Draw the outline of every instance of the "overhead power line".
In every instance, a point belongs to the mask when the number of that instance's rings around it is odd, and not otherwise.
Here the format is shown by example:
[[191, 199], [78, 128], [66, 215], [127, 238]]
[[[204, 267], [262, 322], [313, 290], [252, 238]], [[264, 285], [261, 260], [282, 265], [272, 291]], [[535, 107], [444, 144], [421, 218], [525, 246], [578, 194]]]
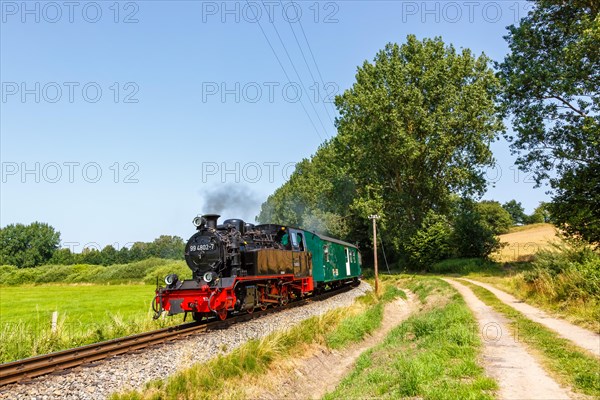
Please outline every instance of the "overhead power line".
[[[325, 82], [323, 78], [317, 62], [316, 61], [315, 57], [307, 37], [303, 27], [301, 21], [299, 21], [299, 25], [301, 29], [303, 35], [306, 42], [313, 61], [317, 70], [319, 76], [324, 85], [326, 83]], [[334, 112], [336, 111], [332, 103], [328, 103], [331, 105], [332, 109]]]
[[[296, 42], [300, 50], [302, 57], [309, 72], [314, 83], [320, 86], [321, 82], [316, 80], [312, 72], [312, 68], [309, 65], [301, 45], [300, 44], [296, 34], [293, 28], [292, 24], [288, 18], [287, 20]], [[324, 108], [331, 123], [335, 126], [334, 122], [324, 101], [324, 97], [322, 98], [320, 94], [320, 89], [321, 88], [317, 87], [317, 93], [319, 101], [321, 101]], [[280, 0], [280, 4], [283, 6], [282, 2]], [[298, 22], [301, 23], [300, 19], [298, 19]], [[324, 89], [324, 82], [322, 81]]]
[[[273, 53], [285, 76], [289, 83], [293, 83], [292, 82], [276, 52], [266, 34], [260, 22], [259, 18], [257, 18], [257, 22], [260, 29], [264, 37], [267, 42]], [[324, 141], [316, 126], [308, 111], [300, 98], [300, 103], [312, 126], [321, 141]], [[248, 0], [246, 0], [247, 4], [250, 6]]]
[[[305, 86], [301, 76], [296, 68], [292, 59], [277, 28], [272, 18], [271, 23], [279, 40], [290, 63], [299, 80], [302, 87], [304, 93], [308, 93]], [[316, 115], [326, 135], [329, 136], [320, 116], [315, 107], [313, 102], [309, 98], [309, 103]], [[264, 7], [264, 2], [262, 2], [262, 3]]]

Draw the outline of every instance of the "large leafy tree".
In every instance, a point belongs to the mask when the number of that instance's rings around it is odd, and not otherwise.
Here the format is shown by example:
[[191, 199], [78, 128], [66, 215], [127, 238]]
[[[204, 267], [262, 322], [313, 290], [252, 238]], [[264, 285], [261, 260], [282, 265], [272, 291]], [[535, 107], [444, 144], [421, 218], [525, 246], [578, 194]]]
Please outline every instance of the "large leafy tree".
[[452, 205], [452, 194], [458, 194], [467, 197], [481, 195], [487, 186], [481, 168], [492, 164], [493, 160], [489, 145], [503, 129], [495, 101], [500, 84], [489, 66], [489, 60], [485, 55], [475, 56], [467, 49], [458, 51], [451, 45], [445, 45], [441, 38], [418, 40], [412, 34], [403, 45], [389, 44], [377, 54], [373, 62], [365, 62], [357, 71], [355, 84], [335, 100], [341, 116], [337, 121], [338, 135], [334, 141], [337, 151], [356, 183], [357, 191], [349, 210], [354, 210], [358, 218], [365, 219], [369, 213], [378, 212], [382, 215], [382, 226], [394, 239], [396, 248], [400, 249], [421, 225], [429, 210], [448, 216]]
[[600, 192], [598, 188], [598, 172], [600, 161], [600, 21], [599, 13], [600, 3], [592, 0], [539, 0], [532, 11], [516, 26], [510, 26], [507, 39], [511, 52], [499, 66], [499, 75], [505, 86], [503, 101], [513, 120], [515, 136], [507, 136], [512, 142], [512, 149], [519, 154], [517, 162], [523, 170], [532, 171], [538, 185], [547, 180], [556, 191], [556, 196], [549, 207], [554, 221], [576, 236], [581, 236], [591, 242], [600, 243], [600, 235], [597, 228], [600, 224]]
[[501, 206], [499, 202], [495, 201], [486, 200], [481, 202], [476, 205], [477, 211], [485, 223], [489, 226], [493, 233], [498, 235], [507, 233], [513, 224], [513, 220], [509, 212]]
[[513, 224], [523, 224], [527, 221], [527, 216], [523, 207], [521, 203], [513, 199], [503, 204], [502, 206], [510, 215], [513, 221]]
[[35, 222], [29, 225], [17, 224], [12, 224], [0, 229], [0, 264], [7, 264], [14, 265], [20, 268], [25, 267], [33, 267], [44, 263], [51, 259], [60, 242], [60, 233], [56, 231], [53, 227], [45, 223]]

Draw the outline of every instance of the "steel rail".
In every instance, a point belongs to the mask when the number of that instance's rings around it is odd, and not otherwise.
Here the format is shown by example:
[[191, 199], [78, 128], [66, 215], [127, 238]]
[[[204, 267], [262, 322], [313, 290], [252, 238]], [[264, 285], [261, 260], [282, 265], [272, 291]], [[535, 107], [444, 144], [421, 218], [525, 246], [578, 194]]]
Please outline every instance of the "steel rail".
[[213, 320], [205, 322], [193, 322], [132, 335], [47, 354], [28, 358], [6, 363], [0, 365], [0, 386], [16, 383], [63, 370], [69, 369], [103, 360], [115, 356], [139, 350], [152, 346], [184, 338], [211, 330], [224, 329], [235, 323], [244, 322], [277, 312], [304, 305], [316, 300], [322, 300], [352, 289], [349, 285], [338, 289], [297, 301], [291, 302], [284, 306], [273, 307], [266, 310], [241, 314], [225, 320]]

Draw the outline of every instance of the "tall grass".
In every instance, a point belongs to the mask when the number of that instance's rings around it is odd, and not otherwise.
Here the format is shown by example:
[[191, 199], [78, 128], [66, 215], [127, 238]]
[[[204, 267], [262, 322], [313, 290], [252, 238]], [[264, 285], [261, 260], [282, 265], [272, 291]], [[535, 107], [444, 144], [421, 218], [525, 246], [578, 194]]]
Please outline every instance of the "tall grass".
[[431, 268], [431, 272], [435, 274], [455, 274], [464, 275], [476, 272], [479, 273], [486, 273], [492, 275], [502, 275], [504, 272], [499, 264], [492, 261], [476, 258], [464, 258], [462, 259], [448, 259], [435, 263]]
[[69, 323], [66, 316], [59, 317], [54, 331], [48, 321], [39, 319], [38, 321], [3, 324], [0, 328], [0, 363], [8, 362], [37, 355], [46, 354], [66, 349], [152, 330], [181, 322], [170, 319], [153, 321], [151, 312], [130, 318], [125, 318], [118, 313], [110, 314], [108, 320], [104, 320], [101, 324]]
[[514, 294], [520, 298], [562, 315], [573, 322], [600, 333], [600, 254], [586, 246], [561, 243], [554, 243], [549, 249], [538, 252], [527, 271], [520, 272], [507, 279], [496, 282], [500, 287]]

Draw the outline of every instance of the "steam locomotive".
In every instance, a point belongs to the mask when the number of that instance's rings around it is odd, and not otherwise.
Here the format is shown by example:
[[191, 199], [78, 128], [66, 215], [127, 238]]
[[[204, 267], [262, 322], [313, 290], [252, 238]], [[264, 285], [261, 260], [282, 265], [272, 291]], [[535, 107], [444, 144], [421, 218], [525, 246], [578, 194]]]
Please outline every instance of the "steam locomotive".
[[184, 321], [189, 313], [196, 320], [215, 316], [224, 321], [231, 313], [244, 312], [252, 313], [256, 308], [264, 310], [271, 305], [284, 305], [291, 301], [348, 284], [358, 285], [361, 272], [361, 263], [359, 249], [352, 244], [295, 227], [273, 224], [254, 225], [239, 219], [228, 219], [218, 225], [219, 214], [207, 214], [194, 218], [193, 222], [197, 231], [188, 241], [185, 248], [185, 261], [193, 273], [192, 279], [182, 280], [175, 274], [168, 274], [165, 279], [166, 287], [158, 287], [153, 303], [156, 319], [165, 311], [169, 315], [184, 313]]

